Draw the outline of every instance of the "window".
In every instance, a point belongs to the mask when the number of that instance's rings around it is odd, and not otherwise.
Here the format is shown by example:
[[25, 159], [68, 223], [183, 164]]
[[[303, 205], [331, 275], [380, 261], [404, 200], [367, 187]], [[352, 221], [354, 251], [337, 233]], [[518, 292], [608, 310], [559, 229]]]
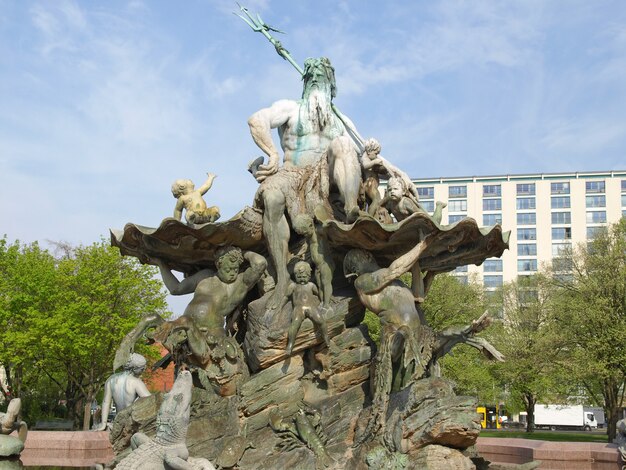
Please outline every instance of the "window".
[[517, 206], [516, 206], [518, 210], [522, 210], [535, 209], [536, 207], [535, 197], [528, 197], [526, 198], [517, 198]]
[[497, 287], [502, 286], [503, 282], [503, 276], [501, 275], [485, 275], [484, 278], [484, 286], [488, 288], [493, 288]]
[[483, 217], [483, 226], [490, 226], [503, 223], [502, 222], [502, 215], [499, 213], [495, 214], [484, 214]]
[[426, 211], [430, 213], [434, 212], [435, 205], [434, 201], [431, 200], [429, 201], [420, 200], [419, 202], [423, 209]]
[[501, 199], [483, 199], [483, 209], [484, 211], [488, 211], [501, 210]]
[[484, 272], [502, 272], [503, 263], [502, 260], [486, 260], [483, 265]]
[[564, 196], [562, 197], [552, 197], [551, 200], [551, 208], [554, 209], [566, 208], [570, 208], [570, 197], [568, 196]]
[[599, 196], [586, 196], [586, 207], [606, 207], [606, 196], [602, 195], [597, 195]]
[[452, 272], [455, 273], [467, 273], [468, 271], [468, 266], [466, 265], [464, 266], [459, 266]]
[[465, 185], [461, 186], [449, 186], [449, 197], [452, 198], [463, 198], [467, 197], [467, 189]]
[[433, 199], [434, 197], [434, 189], [433, 185], [428, 187], [417, 187], [417, 191], [420, 198], [429, 199]]
[[467, 216], [462, 214], [460, 215], [449, 215], [448, 220], [449, 220], [449, 224], [452, 224], [458, 222]]
[[517, 252], [518, 256], [536, 256], [537, 252], [537, 245], [535, 244], [520, 244], [519, 243]]
[[552, 220], [552, 224], [570, 224], [571, 222], [571, 213], [569, 212], [553, 212], [551, 215]]
[[538, 291], [535, 289], [524, 289], [519, 291], [519, 299], [522, 304], [528, 303], [531, 302], [536, 302], [539, 300]]
[[483, 197], [500, 197], [501, 195], [501, 185], [497, 184], [499, 185], [484, 185], [483, 188]]
[[464, 285], [467, 285], [468, 283], [468, 277], [466, 276], [455, 276], [455, 279], [460, 283]]
[[568, 253], [571, 249], [571, 243], [553, 243], [552, 246], [552, 256], [554, 257], [563, 256], [563, 255]]
[[571, 274], [564, 274], [560, 273], [562, 274], [556, 274], [554, 277], [555, 280], [563, 284], [571, 284], [573, 281], [573, 275]]
[[586, 193], [604, 193], [605, 191], [605, 181], [601, 180], [603, 181], [587, 181], [586, 184]]
[[552, 266], [554, 271], [560, 272], [567, 271], [571, 271], [573, 267], [573, 263], [571, 259], [567, 258], [554, 258], [552, 261]]
[[463, 212], [467, 211], [467, 200], [461, 199], [459, 200], [453, 200], [449, 201], [448, 210], [450, 212], [458, 212], [463, 211]]
[[517, 265], [518, 268], [518, 272], [524, 272], [537, 271], [537, 260], [535, 259], [529, 259], [527, 260], [518, 260]]
[[518, 213], [517, 216], [517, 225], [535, 225], [536, 223], [536, 214], [534, 213]]
[[561, 228], [552, 228], [552, 239], [555, 240], [570, 240], [571, 238], [571, 227], [563, 227]]
[[586, 214], [586, 222], [589, 223], [606, 223], [607, 219], [606, 218], [606, 211], [588, 211]]
[[535, 183], [524, 183], [522, 184], [517, 184], [517, 195], [535, 195]]
[[606, 230], [606, 227], [602, 226], [597, 226], [595, 227], [587, 227], [586, 232], [587, 239], [593, 239], [600, 233]]
[[570, 192], [570, 187], [569, 182], [559, 182], [557, 183], [551, 183], [551, 194], [569, 194]]
[[622, 194], [621, 197], [621, 203], [622, 207], [626, 206], [626, 194]]
[[621, 180], [621, 190], [622, 192], [626, 192], [626, 180]]
[[536, 240], [536, 229], [534, 228], [519, 228], [521, 229], [517, 229], [517, 239], [520, 240]]

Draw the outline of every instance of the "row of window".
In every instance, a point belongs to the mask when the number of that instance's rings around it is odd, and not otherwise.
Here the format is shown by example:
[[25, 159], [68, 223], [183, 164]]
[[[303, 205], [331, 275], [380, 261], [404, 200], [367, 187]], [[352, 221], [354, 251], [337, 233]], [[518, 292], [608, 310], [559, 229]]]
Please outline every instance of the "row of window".
[[[551, 212], [552, 224], [557, 225], [572, 223], [572, 216], [571, 212]], [[517, 215], [517, 225], [537, 225], [537, 215], [533, 212], [523, 212]], [[601, 224], [606, 223], [606, 211], [587, 211], [587, 224]], [[502, 214], [483, 214], [483, 225], [485, 227], [497, 224], [502, 224]], [[448, 216], [448, 221], [452, 224], [466, 217], [466, 214], [452, 214]]]
[[[592, 180], [585, 182], [585, 189], [587, 194], [601, 193], [605, 193], [605, 180]], [[537, 193], [535, 183], [520, 183], [516, 185], [516, 194], [519, 196], [533, 196]], [[449, 198], [467, 198], [467, 185], [449, 185], [448, 190]], [[570, 194], [570, 182], [553, 182], [551, 185], [551, 195]], [[483, 197], [501, 197], [501, 184], [490, 185], [486, 184], [483, 187]], [[420, 198], [427, 199], [434, 199], [434, 186], [417, 187]], [[621, 191], [626, 193], [626, 180], [621, 180]]]
[[[590, 211], [586, 213], [586, 222], [595, 224], [606, 223], [606, 211]], [[571, 212], [553, 212], [551, 215], [551, 221], [553, 225], [566, 224], [571, 224]], [[522, 213], [517, 215], [517, 225], [536, 225], [536, 213]], [[483, 226], [491, 226], [497, 224], [502, 224], [502, 213], [494, 213], [492, 214], [483, 214]], [[457, 222], [466, 217], [466, 214], [452, 214], [448, 216], [450, 224]]]

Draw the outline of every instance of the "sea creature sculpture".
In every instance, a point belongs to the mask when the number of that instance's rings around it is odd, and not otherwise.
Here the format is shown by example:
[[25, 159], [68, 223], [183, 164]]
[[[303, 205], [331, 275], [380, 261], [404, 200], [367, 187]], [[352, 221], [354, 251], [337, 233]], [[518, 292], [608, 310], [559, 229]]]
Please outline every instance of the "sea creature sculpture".
[[290, 420], [285, 419], [277, 409], [273, 410], [270, 414], [270, 425], [274, 431], [278, 433], [282, 440], [277, 446], [281, 450], [287, 452], [294, 449], [299, 446], [305, 446], [312, 450], [315, 455], [318, 469], [327, 468], [335, 462], [325, 449], [327, 438], [322, 429], [321, 422], [321, 414], [317, 410], [304, 404]]
[[164, 470], [168, 469], [185, 470], [215, 470], [215, 468], [208, 460], [200, 458], [190, 458], [186, 443], [186, 436], [189, 423], [192, 392], [192, 376], [189, 370], [183, 369], [179, 373], [171, 391], [165, 395], [156, 419], [157, 429], [156, 437], [152, 439], [142, 433], [135, 433], [131, 439], [131, 448], [134, 450], [115, 467], [118, 470]]

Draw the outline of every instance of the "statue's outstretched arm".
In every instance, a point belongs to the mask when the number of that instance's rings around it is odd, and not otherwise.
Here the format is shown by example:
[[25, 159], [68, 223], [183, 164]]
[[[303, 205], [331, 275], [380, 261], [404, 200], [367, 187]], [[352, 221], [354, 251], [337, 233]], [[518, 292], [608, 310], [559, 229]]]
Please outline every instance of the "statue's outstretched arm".
[[186, 278], [181, 281], [176, 278], [171, 271], [162, 260], [155, 259], [154, 262], [159, 268], [164, 283], [171, 295], [183, 295], [193, 293], [199, 282], [204, 279], [211, 276], [214, 273], [208, 269], [202, 270]]
[[268, 163], [264, 165], [260, 165], [256, 175], [257, 181], [261, 182], [268, 176], [278, 171], [280, 160], [278, 152], [272, 138], [271, 129], [277, 128], [286, 124], [292, 116], [297, 117], [298, 107], [297, 102], [289, 100], [280, 100], [271, 105], [256, 112], [248, 119], [248, 123], [252, 137], [257, 146], [268, 156]]
[[182, 220], [182, 212], [184, 205], [183, 201], [181, 197], [179, 197], [176, 203], [175, 208], [173, 213], [173, 217], [178, 220]]
[[99, 431], [103, 431], [106, 429], [108, 416], [109, 414], [112, 400], [112, 396], [110, 383], [109, 379], [105, 384], [105, 388], [103, 400], [101, 410], [101, 422], [95, 430]]
[[212, 173], [207, 173], [207, 179], [205, 182], [198, 190], [203, 196], [212, 186], [213, 182], [216, 177], [216, 175]]

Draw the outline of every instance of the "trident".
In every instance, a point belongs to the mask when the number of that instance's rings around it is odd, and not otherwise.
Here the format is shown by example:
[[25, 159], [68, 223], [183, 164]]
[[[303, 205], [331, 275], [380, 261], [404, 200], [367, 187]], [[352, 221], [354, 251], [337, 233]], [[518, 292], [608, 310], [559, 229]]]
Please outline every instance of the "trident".
[[[283, 34], [285, 33], [266, 24], [262, 19], [258, 13], [255, 18], [248, 9], [237, 3], [241, 11], [245, 16], [232, 12], [249, 25], [253, 31], [262, 33], [271, 44], [275, 47], [276, 51], [283, 59], [288, 61], [299, 73], [303, 77], [304, 71], [293, 58], [287, 49], [282, 45], [280, 41], [273, 37], [269, 32], [272, 31]], [[331, 101], [331, 107], [336, 116], [338, 117], [345, 127], [348, 133], [361, 152], [364, 150], [364, 141], [354, 126], [339, 110]]]

